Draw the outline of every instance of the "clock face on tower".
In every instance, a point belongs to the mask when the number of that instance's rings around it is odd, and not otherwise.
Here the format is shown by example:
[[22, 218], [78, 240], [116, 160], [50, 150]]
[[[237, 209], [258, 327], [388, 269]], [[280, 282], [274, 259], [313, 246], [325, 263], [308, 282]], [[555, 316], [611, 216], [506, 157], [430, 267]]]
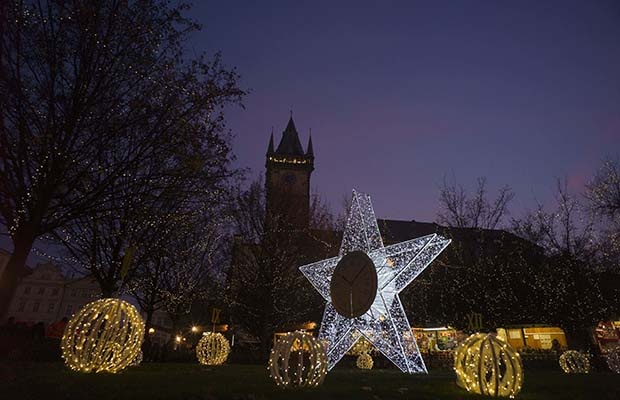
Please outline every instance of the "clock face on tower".
[[338, 313], [348, 318], [353, 318], [361, 316], [369, 310], [375, 299], [378, 285], [376, 269], [374, 264], [370, 258], [362, 251], [355, 251], [347, 254], [339, 261], [334, 271], [330, 284], [330, 291], [332, 304]]
[[283, 177], [283, 181], [287, 186], [291, 186], [296, 183], [297, 178], [295, 174], [291, 173], [286, 173]]

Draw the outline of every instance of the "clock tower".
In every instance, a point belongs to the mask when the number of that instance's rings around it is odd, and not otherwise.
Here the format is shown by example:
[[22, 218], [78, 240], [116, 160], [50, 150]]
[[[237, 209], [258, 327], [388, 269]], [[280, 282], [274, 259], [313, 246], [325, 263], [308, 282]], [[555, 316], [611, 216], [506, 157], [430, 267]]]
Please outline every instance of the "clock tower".
[[310, 136], [306, 151], [303, 150], [293, 119], [291, 115], [278, 146], [274, 150], [274, 140], [272, 131], [266, 156], [266, 229], [271, 231], [276, 229], [291, 230], [300, 230], [309, 227], [310, 209], [310, 177], [314, 167], [314, 158], [312, 140]]

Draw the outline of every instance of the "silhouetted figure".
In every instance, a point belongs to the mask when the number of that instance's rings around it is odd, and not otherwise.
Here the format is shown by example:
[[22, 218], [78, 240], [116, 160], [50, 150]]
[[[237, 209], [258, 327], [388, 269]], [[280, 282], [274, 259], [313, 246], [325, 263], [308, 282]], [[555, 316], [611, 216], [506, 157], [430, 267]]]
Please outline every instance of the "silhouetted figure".
[[44, 323], [40, 321], [34, 325], [33, 326], [31, 330], [32, 336], [34, 340], [39, 340], [45, 337], [45, 325]]
[[560, 353], [561, 349], [561, 347], [559, 342], [557, 339], [553, 339], [552, 342], [551, 348], [553, 352], [558, 353]]

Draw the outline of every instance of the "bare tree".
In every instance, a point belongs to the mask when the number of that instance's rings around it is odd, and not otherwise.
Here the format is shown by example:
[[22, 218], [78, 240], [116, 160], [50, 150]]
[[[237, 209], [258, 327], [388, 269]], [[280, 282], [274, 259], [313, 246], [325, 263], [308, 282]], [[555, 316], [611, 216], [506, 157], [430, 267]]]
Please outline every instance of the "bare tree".
[[540, 203], [536, 211], [527, 213], [523, 218], [513, 220], [513, 231], [518, 235], [544, 248], [549, 255], [566, 255], [580, 259], [592, 257], [596, 250], [595, 244], [596, 240], [594, 218], [584, 205], [574, 196], [569, 193], [566, 181], [557, 180], [554, 209], [547, 211]]
[[235, 237], [230, 270], [228, 274], [227, 302], [229, 306], [233, 324], [260, 340], [262, 354], [266, 356], [274, 332], [284, 327], [317, 318], [317, 313], [321, 299], [298, 269], [300, 265], [323, 258], [338, 251], [333, 230], [327, 230], [331, 225], [333, 219], [317, 197], [311, 203], [310, 227], [304, 229], [288, 230], [286, 219], [279, 216], [271, 216], [269, 230], [265, 225], [265, 191], [263, 181], [259, 180], [252, 183], [247, 190], [241, 190], [237, 193], [231, 214]]
[[197, 25], [181, 15], [186, 6], [173, 6], [161, 0], [88, 2], [51, 0], [47, 2], [11, 1], [2, 8], [6, 12], [0, 41], [0, 90], [2, 94], [0, 112], [0, 223], [5, 226], [12, 240], [14, 249], [0, 283], [0, 313], [12, 294], [17, 276], [37, 238], [93, 215], [93, 210], [114, 209], [111, 199], [119, 195], [115, 181], [132, 173], [144, 159], [159, 159], [171, 148], [200, 147], [206, 135], [217, 134], [224, 123], [220, 106], [230, 101], [237, 101], [243, 93], [236, 85], [236, 73], [223, 68], [218, 57], [208, 60], [202, 56], [188, 62], [184, 61], [183, 43]]
[[507, 186], [502, 187], [495, 199], [489, 199], [486, 178], [482, 177], [477, 179], [477, 186], [474, 194], [470, 196], [462, 185], [458, 185], [444, 177], [443, 184], [440, 191], [440, 203], [442, 208], [438, 215], [438, 222], [449, 227], [496, 229], [503, 223], [503, 219], [507, 216], [509, 212], [508, 207], [510, 202], [514, 197], [513, 191]]
[[604, 162], [602, 167], [598, 170], [591, 182], [587, 186], [586, 197], [589, 201], [594, 212], [600, 215], [608, 217], [613, 221], [620, 220], [620, 167], [618, 159], [615, 160], [609, 159]]

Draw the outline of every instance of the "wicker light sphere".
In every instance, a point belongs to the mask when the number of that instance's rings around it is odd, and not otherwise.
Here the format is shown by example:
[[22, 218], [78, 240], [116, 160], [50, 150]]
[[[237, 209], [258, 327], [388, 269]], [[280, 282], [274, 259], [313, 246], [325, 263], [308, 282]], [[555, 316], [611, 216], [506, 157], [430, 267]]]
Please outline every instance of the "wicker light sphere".
[[136, 356], [129, 365], [130, 367], [139, 366], [143, 360], [143, 353], [141, 349], [137, 354]]
[[586, 354], [573, 350], [568, 350], [561, 354], [559, 359], [559, 363], [562, 369], [566, 373], [589, 373], [590, 369], [590, 364], [588, 356]]
[[374, 362], [370, 354], [366, 353], [361, 353], [358, 357], [356, 361], [356, 366], [360, 369], [367, 369], [369, 370], [373, 368]]
[[221, 333], [205, 332], [196, 347], [196, 354], [199, 362], [204, 365], [219, 365], [224, 363], [228, 357], [230, 350], [229, 342]]
[[606, 359], [609, 369], [614, 372], [620, 374], [620, 346], [618, 346], [608, 351], [610, 352], [607, 353]]
[[519, 354], [508, 344], [494, 335], [489, 335], [478, 333], [471, 336], [460, 345], [455, 352], [454, 368], [457, 376], [457, 384], [470, 392], [492, 396], [515, 397], [521, 389], [523, 381], [523, 371], [522, 364]]
[[290, 332], [278, 339], [271, 352], [269, 362], [269, 368], [271, 376], [277, 385], [285, 388], [290, 387], [309, 387], [316, 386], [322, 383], [327, 372], [327, 360], [324, 343], [314, 338], [311, 334], [300, 331]]
[[136, 357], [140, 350], [144, 335], [144, 322], [135, 307], [127, 302], [119, 299], [105, 298], [86, 304], [67, 324], [61, 341], [62, 353], [66, 365], [73, 370], [83, 372], [108, 372], [115, 373], [127, 367]]

